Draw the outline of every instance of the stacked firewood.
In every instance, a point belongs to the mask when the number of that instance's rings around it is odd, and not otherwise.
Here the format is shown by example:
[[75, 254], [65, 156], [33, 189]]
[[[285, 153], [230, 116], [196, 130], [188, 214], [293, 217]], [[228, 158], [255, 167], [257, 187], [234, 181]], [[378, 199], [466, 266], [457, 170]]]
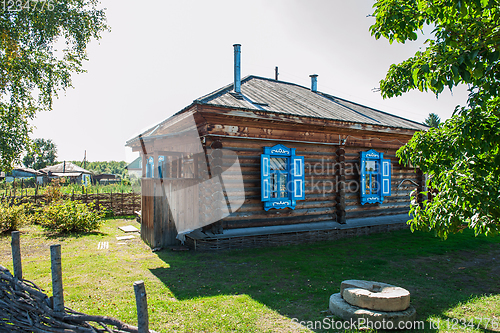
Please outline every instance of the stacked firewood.
[[63, 312], [57, 312], [52, 309], [51, 300], [44, 292], [44, 291], [28, 280], [15, 278], [5, 267], [0, 266], [0, 331], [17, 332], [38, 332], [42, 333], [51, 332], [80, 332], [84, 333], [111, 332], [131, 332], [138, 333], [138, 328], [124, 323], [117, 319], [105, 316], [96, 316], [88, 315], [74, 311], [68, 308]]

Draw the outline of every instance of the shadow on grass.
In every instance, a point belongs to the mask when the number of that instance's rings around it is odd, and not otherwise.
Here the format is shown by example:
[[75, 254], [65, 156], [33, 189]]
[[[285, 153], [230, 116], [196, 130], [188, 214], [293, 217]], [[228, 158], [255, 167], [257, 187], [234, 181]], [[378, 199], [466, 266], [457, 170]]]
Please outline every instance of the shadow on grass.
[[[500, 275], [500, 238], [475, 237], [469, 232], [450, 236], [446, 242], [425, 233], [412, 233], [406, 229], [401, 231], [304, 245], [220, 252], [175, 252], [164, 250], [156, 254], [171, 267], [150, 269], [173, 293], [178, 300], [240, 294], [244, 294], [285, 316], [303, 321], [316, 321], [325, 319], [330, 294], [339, 292], [341, 281], [348, 279], [359, 279], [379, 281], [397, 285], [408, 289], [412, 295], [412, 304], [417, 310], [417, 320], [426, 320], [430, 315], [446, 321], [445, 312], [479, 295], [500, 294], [500, 287], [494, 277]], [[437, 331], [425, 323], [427, 332]], [[483, 332], [493, 332], [483, 327]]]
[[[84, 237], [91, 235], [106, 236], [110, 234], [98, 231], [84, 232], [75, 232], [65, 233], [47, 230], [45, 230], [37, 235], [38, 236], [50, 240], [56, 239], [60, 240], [64, 240], [68, 238], [78, 239]], [[0, 233], [0, 238], [11, 238], [11, 233], [16, 230], [11, 230], [9, 231], [5, 231]], [[23, 234], [23, 231], [20, 232]]]
[[91, 235], [98, 236], [105, 236], [109, 235], [108, 233], [104, 233], [99, 231], [81, 232], [74, 232], [64, 233], [52, 231], [47, 231], [42, 235], [47, 239], [53, 239], [64, 240], [68, 238], [78, 239], [84, 237]]

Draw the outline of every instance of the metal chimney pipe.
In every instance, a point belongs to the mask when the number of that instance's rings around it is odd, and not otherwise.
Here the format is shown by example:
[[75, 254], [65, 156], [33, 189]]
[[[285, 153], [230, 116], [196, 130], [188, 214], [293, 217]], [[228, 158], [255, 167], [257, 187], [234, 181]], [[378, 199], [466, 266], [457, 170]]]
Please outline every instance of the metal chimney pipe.
[[310, 74], [311, 80], [311, 91], [313, 92], [317, 92], [317, 79], [318, 75], [316, 74], [312, 74], [311, 76]]
[[239, 44], [235, 44], [233, 45], [234, 49], [234, 92], [237, 93], [241, 93], [241, 45]]

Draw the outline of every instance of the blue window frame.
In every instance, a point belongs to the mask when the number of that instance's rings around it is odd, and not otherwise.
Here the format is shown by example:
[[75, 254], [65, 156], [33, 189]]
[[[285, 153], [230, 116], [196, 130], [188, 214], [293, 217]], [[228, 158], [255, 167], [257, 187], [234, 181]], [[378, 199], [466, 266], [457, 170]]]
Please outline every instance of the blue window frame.
[[304, 165], [304, 156], [295, 156], [295, 149], [280, 144], [272, 147], [264, 147], [264, 154], [261, 155], [261, 199], [264, 203], [264, 208], [267, 212], [270, 208], [281, 209], [288, 207], [294, 209], [296, 205], [296, 200], [305, 200]]
[[361, 152], [360, 195], [362, 205], [369, 203], [383, 203], [385, 196], [391, 196], [391, 163], [389, 159], [384, 159], [383, 154], [372, 149], [366, 152]]
[[152, 156], [150, 156], [147, 161], [146, 170], [146, 178], [153, 178], [154, 174], [153, 175], [154, 167], [154, 160]]
[[165, 164], [166, 161], [164, 156], [160, 155], [159, 157], [158, 155], [158, 177], [160, 178], [164, 178]]

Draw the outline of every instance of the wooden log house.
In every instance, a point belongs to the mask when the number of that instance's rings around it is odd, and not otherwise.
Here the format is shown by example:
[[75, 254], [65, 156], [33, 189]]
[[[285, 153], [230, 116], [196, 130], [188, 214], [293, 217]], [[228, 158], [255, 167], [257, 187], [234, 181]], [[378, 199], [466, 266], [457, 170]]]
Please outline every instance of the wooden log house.
[[[234, 47], [235, 57], [235, 82], [200, 98], [168, 119], [126, 143], [142, 155], [142, 238], [154, 248], [179, 244], [179, 238], [191, 247], [198, 249], [221, 249], [299, 243], [403, 228], [408, 217], [410, 192], [425, 185], [422, 173], [417, 170], [400, 165], [394, 153], [418, 131], [427, 129], [425, 125], [318, 91], [317, 75], [311, 75], [311, 87], [251, 75], [240, 80], [240, 47], [237, 43]], [[194, 185], [218, 174], [216, 168], [227, 169], [220, 150], [233, 151], [237, 156], [240, 173], [233, 170], [220, 179], [224, 189], [217, 198]], [[185, 230], [176, 220], [197, 226], [179, 237], [178, 228]], [[189, 127], [184, 120], [191, 116], [196, 139], [189, 137]], [[238, 209], [227, 211], [231, 200], [239, 201]], [[208, 164], [209, 174], [200, 172], [202, 166]], [[190, 187], [189, 194], [174, 190]], [[201, 147], [203, 154], [196, 154], [196, 145]], [[242, 181], [243, 186], [238, 186], [238, 178]], [[216, 221], [205, 225], [203, 221]], [[211, 214], [212, 220], [205, 218]]]

